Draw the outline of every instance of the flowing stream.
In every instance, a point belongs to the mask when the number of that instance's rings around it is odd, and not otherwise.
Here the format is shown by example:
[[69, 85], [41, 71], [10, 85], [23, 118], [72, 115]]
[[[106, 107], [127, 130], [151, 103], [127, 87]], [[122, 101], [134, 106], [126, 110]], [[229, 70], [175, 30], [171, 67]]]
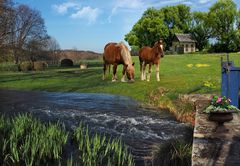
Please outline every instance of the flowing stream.
[[166, 111], [153, 108], [144, 107], [136, 101], [130, 98], [116, 95], [88, 93], [62, 93], [27, 91], [5, 90], [0, 90], [0, 114], [12, 115], [16, 113], [31, 112], [36, 117], [44, 121], [59, 121], [64, 122], [67, 129], [70, 130], [76, 128], [80, 122], [83, 122], [87, 125], [92, 132], [96, 132], [111, 136], [112, 137], [120, 137], [131, 149], [136, 159], [140, 160], [151, 154], [152, 148], [161, 143], [172, 138], [179, 138], [183, 139], [189, 136], [189, 127], [185, 124], [176, 121], [173, 116]]

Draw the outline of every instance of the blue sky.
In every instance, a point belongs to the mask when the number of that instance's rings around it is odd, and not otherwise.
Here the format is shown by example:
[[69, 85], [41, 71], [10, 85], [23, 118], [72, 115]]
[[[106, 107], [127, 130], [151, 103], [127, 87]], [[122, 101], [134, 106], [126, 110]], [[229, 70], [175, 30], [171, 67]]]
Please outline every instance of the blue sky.
[[[48, 34], [56, 39], [59, 43], [62, 49], [70, 49], [89, 50], [102, 53], [106, 43], [111, 42], [117, 42], [124, 41], [124, 35], [130, 31], [132, 27], [142, 15], [145, 10], [150, 7], [160, 8], [166, 6], [181, 4], [185, 4], [191, 7], [192, 11], [207, 11], [210, 6], [214, 4], [217, 0], [13, 0], [15, 3], [26, 4], [32, 8], [39, 11], [44, 19]], [[238, 8], [240, 3], [239, 0], [235, 0], [238, 6]]]

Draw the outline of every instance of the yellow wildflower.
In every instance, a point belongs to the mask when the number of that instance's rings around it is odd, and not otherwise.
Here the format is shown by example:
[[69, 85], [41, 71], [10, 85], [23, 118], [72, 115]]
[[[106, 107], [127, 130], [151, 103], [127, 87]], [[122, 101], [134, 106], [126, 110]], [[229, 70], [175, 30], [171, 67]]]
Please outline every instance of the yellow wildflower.
[[200, 67], [209, 67], [211, 65], [205, 64], [196, 64], [195, 66], [199, 68]]
[[191, 68], [192, 66], [193, 68], [193, 64], [187, 64], [187, 67]]

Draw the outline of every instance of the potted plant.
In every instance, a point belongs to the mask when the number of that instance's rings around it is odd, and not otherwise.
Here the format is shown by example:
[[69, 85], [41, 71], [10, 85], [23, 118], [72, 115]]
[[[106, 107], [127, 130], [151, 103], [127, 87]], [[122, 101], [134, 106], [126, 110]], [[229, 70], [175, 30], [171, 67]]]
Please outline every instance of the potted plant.
[[223, 123], [229, 121], [230, 121], [234, 118], [233, 117], [232, 113], [239, 113], [240, 111], [238, 108], [232, 105], [231, 104], [231, 100], [225, 96], [222, 97], [214, 96], [211, 101], [210, 104], [203, 112], [208, 113], [209, 113], [209, 120], [217, 122], [219, 126], [223, 126]]
[[231, 104], [231, 100], [225, 96], [221, 97], [215, 96], [212, 99], [210, 105], [202, 112], [209, 113], [227, 113], [240, 112], [240, 110], [236, 107], [232, 105]]

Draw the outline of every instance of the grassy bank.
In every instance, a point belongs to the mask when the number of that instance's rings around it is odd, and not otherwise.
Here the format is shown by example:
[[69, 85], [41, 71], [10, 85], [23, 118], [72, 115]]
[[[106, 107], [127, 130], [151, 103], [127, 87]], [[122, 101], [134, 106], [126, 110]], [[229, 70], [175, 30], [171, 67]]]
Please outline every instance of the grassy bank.
[[[67, 68], [49, 67], [47, 70], [39, 72], [13, 72], [5, 71], [0, 73], [0, 88], [32, 90], [60, 91], [65, 92], [79, 92], [102, 93], [108, 93], [129, 96], [137, 100], [157, 106], [165, 107], [169, 108], [172, 112], [179, 116], [182, 121], [191, 121], [193, 116], [193, 112], [185, 112], [188, 105], [182, 107], [182, 104], [178, 104], [177, 99], [179, 94], [203, 93], [213, 93], [220, 94], [221, 75], [220, 68], [220, 57], [225, 54], [190, 54], [186, 55], [172, 55], [166, 56], [161, 60], [160, 71], [160, 82], [156, 82], [155, 71], [155, 67], [153, 67], [152, 78], [150, 82], [140, 81], [140, 74], [138, 57], [132, 57], [135, 64], [136, 74], [135, 78], [136, 82], [131, 84], [127, 83], [121, 83], [120, 81], [112, 83], [110, 75], [107, 80], [103, 81], [102, 79], [102, 71], [101, 62], [94, 61], [92, 67], [89, 61], [89, 68], [85, 70], [80, 70], [79, 67]], [[230, 59], [235, 61], [236, 66], [240, 66], [240, 54], [230, 54]], [[118, 78], [121, 78], [122, 67], [118, 66]], [[182, 112], [176, 111], [182, 109]]]

